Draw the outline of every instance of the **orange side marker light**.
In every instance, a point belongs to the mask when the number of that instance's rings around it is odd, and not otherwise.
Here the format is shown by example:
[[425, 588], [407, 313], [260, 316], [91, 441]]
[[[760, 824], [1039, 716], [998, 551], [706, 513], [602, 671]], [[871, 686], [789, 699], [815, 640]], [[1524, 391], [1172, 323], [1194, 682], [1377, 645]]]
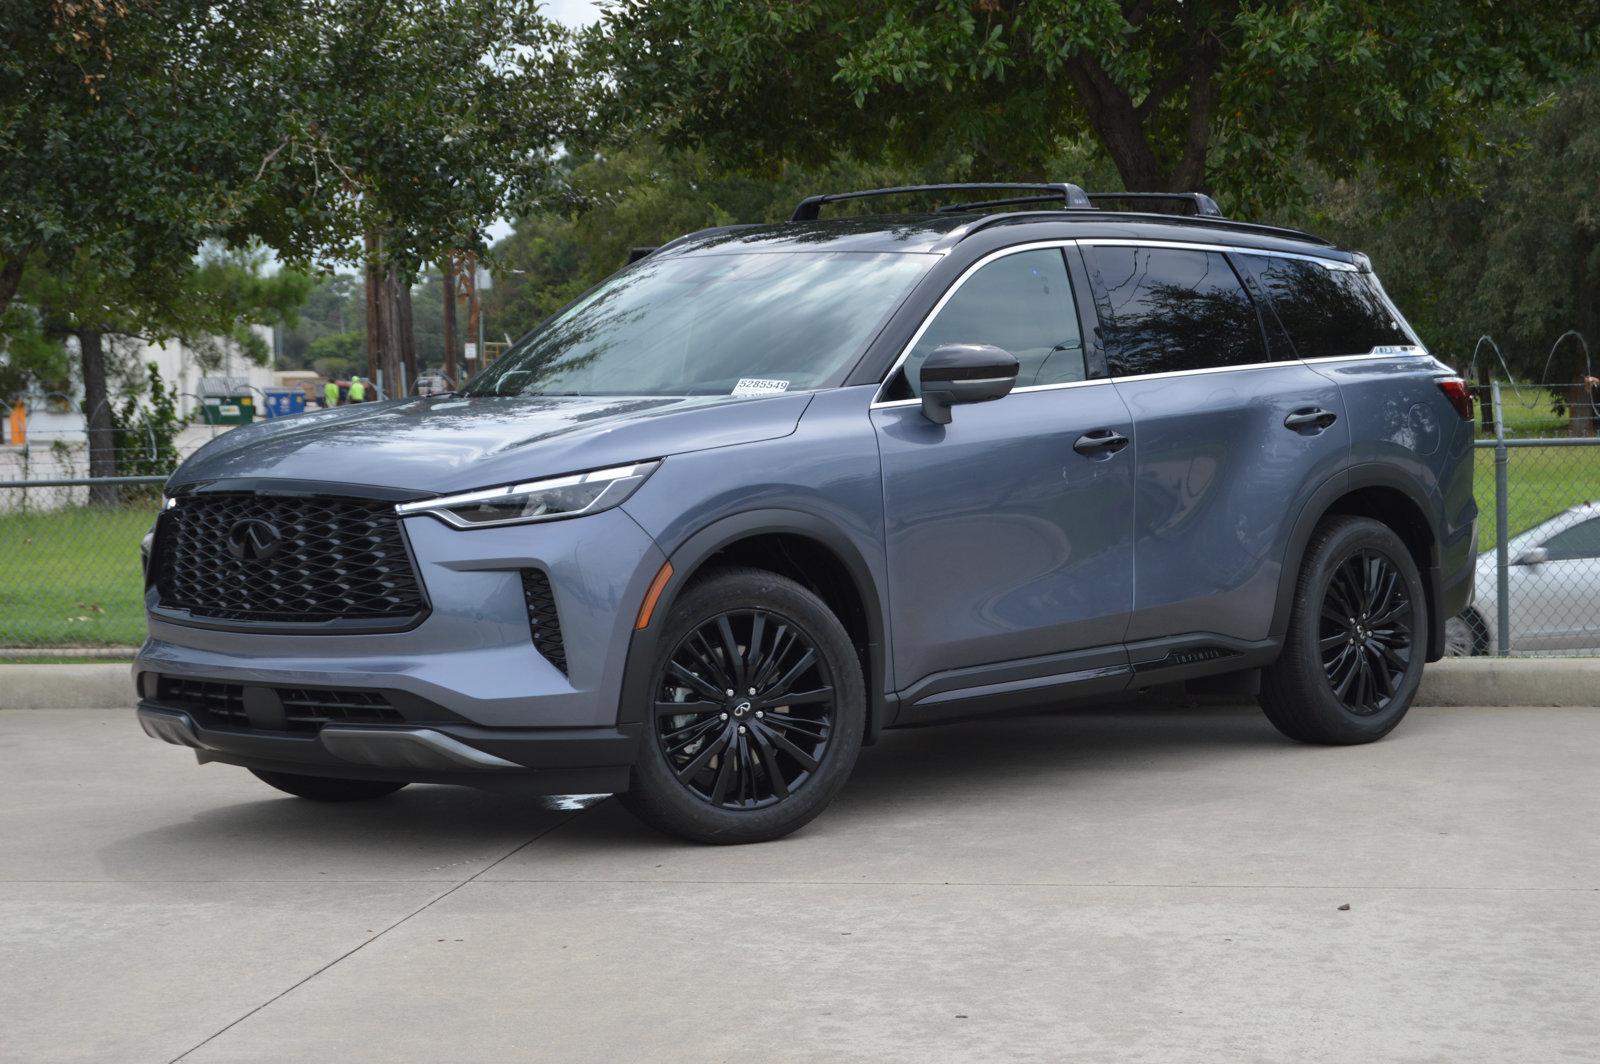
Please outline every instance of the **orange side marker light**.
[[673, 569], [669, 561], [662, 566], [650, 584], [638, 614], [635, 627], [637, 631], [648, 627], [655, 607], [661, 594], [673, 574]]

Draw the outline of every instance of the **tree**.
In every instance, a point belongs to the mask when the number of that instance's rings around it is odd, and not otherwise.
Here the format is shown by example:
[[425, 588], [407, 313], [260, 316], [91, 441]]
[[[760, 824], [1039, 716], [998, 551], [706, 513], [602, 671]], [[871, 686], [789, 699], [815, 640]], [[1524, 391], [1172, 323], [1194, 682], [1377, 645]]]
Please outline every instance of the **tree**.
[[902, 160], [942, 153], [970, 158], [966, 176], [988, 179], [1035, 177], [1061, 142], [1090, 132], [1129, 190], [1206, 190], [1239, 207], [1290, 201], [1305, 161], [1340, 175], [1368, 163], [1381, 175], [1421, 188], [1444, 188], [1458, 177], [1461, 163], [1488, 148], [1480, 132], [1484, 117], [1505, 104], [1526, 101], [1596, 46], [1596, 0], [1530, 0], [1514, 9], [1469, 0], [1246, 2], [1239, 0], [967, 0], [933, 4], [902, 0], [617, 0], [587, 43], [615, 72], [612, 121], [655, 129], [674, 143], [708, 144], [722, 159], [749, 164], [796, 157], [816, 161], [843, 147], [870, 158], [881, 146]]
[[[1466, 367], [1482, 334], [1493, 336], [1514, 374], [1525, 380], [1549, 381], [1571, 384], [1587, 371], [1580, 344], [1568, 340], [1550, 361], [1551, 345], [1570, 328], [1579, 331], [1595, 354], [1600, 355], [1600, 190], [1600, 70], [1593, 70], [1546, 101], [1534, 113], [1495, 122], [1484, 133], [1508, 149], [1473, 165], [1466, 174], [1473, 187], [1470, 195], [1397, 201], [1362, 181], [1320, 181], [1314, 206], [1285, 219], [1314, 228], [1344, 244], [1368, 251], [1389, 290], [1431, 348], [1452, 363]], [[1487, 346], [1479, 356], [1480, 364], [1503, 373]]]
[[485, 293], [490, 338], [517, 337], [593, 285], [625, 265], [631, 248], [658, 245], [690, 231], [721, 224], [785, 220], [799, 200], [820, 190], [900, 183], [931, 177], [929, 171], [836, 157], [815, 166], [783, 165], [770, 175], [757, 175], [719, 164], [705, 150], [667, 150], [643, 137], [624, 147], [565, 161], [564, 181], [569, 205], [563, 210], [545, 209], [519, 220], [515, 233], [495, 246], [494, 287]]
[[[231, 343], [263, 363], [271, 352], [250, 326], [290, 319], [310, 288], [310, 278], [291, 270], [265, 272], [262, 255], [214, 248], [157, 287], [104, 272], [87, 252], [80, 254], [65, 270], [30, 264], [19, 290], [21, 299], [35, 314], [27, 336], [12, 336], [11, 343], [29, 345], [42, 339], [59, 344], [71, 337], [77, 343], [89, 448], [89, 476], [102, 477], [116, 475], [114, 414], [106, 353], [107, 337], [125, 337], [154, 342], [177, 339], [196, 351], [201, 360], [220, 359], [222, 345]], [[93, 501], [114, 499], [114, 493], [104, 493]]]
[[10, 304], [30, 269], [83, 277], [118, 299], [117, 316], [141, 330], [159, 330], [202, 245], [217, 237], [237, 248], [263, 242], [293, 266], [358, 260], [367, 233], [379, 239], [371, 267], [406, 279], [453, 247], [479, 247], [492, 220], [531, 208], [555, 144], [572, 134], [583, 104], [558, 28], [518, 0], [281, 0], [268, 4], [238, 0], [0, 0], [0, 313]]

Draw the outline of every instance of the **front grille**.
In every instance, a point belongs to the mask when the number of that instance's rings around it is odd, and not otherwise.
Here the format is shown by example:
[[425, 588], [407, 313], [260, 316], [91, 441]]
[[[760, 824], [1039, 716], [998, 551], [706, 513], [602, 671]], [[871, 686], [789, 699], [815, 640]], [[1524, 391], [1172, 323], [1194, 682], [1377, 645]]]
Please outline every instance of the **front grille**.
[[[326, 724], [402, 724], [410, 719], [397, 708], [387, 693], [372, 690], [275, 687], [263, 689], [271, 694], [267, 701], [274, 731], [314, 732]], [[194, 713], [201, 726], [246, 729], [258, 729], [245, 707], [245, 685], [160, 675], [156, 687], [156, 703]], [[414, 716], [444, 721], [458, 717], [437, 707], [428, 706]]]
[[548, 575], [540, 569], [523, 569], [520, 574], [529, 620], [532, 640], [537, 651], [548, 661], [565, 674], [569, 670], [555, 601]]
[[[345, 620], [391, 622], [417, 617], [426, 606], [392, 503], [364, 499], [221, 493], [183, 497], [161, 519], [155, 551], [158, 560], [156, 584], [162, 608], [184, 610], [194, 617], [261, 622], [313, 623]], [[229, 550], [230, 533], [238, 544], [256, 534], [241, 553]]]

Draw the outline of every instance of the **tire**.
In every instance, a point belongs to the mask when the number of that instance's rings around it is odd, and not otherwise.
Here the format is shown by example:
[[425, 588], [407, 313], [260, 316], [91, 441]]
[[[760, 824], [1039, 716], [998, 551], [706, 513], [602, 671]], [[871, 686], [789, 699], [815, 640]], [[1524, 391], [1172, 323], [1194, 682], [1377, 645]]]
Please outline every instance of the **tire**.
[[1488, 628], [1475, 608], [1469, 607], [1446, 621], [1445, 642], [1445, 656], [1482, 656], [1488, 654]]
[[1263, 672], [1259, 701], [1270, 722], [1284, 735], [1306, 743], [1348, 745], [1377, 741], [1399, 724], [1415, 698], [1426, 656], [1427, 606], [1421, 578], [1406, 546], [1390, 528], [1370, 518], [1340, 516], [1328, 519], [1312, 535], [1297, 583], [1288, 630], [1279, 660]]
[[277, 789], [298, 797], [321, 802], [346, 802], [370, 800], [386, 796], [406, 786], [405, 782], [332, 778], [250, 769], [251, 773], [264, 782]]
[[793, 580], [758, 568], [719, 569], [688, 588], [666, 618], [652, 675], [652, 705], [646, 707], [644, 737], [623, 804], [644, 822], [668, 834], [703, 843], [736, 844], [780, 839], [812, 820], [831, 802], [855, 766], [864, 730], [866, 699], [860, 661], [846, 630], [820, 598]]

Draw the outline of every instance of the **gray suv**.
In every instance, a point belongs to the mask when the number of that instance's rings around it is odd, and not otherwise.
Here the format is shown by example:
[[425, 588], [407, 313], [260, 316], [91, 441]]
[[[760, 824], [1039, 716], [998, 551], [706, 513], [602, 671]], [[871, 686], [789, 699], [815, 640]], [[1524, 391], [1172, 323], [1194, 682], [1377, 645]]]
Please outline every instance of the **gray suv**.
[[[730, 226], [691, 234], [648, 253], [537, 327], [460, 392], [333, 409], [238, 429], [214, 440], [175, 472], [148, 550], [148, 638], [134, 665], [143, 729], [307, 799], [378, 798], [415, 781], [529, 788], [547, 793], [614, 792], [647, 823], [694, 840], [743, 843], [783, 836], [818, 815], [883, 729], [1116, 695], [1164, 683], [1256, 694], [1270, 721], [1294, 740], [1331, 744], [1368, 743], [1395, 728], [1444, 644], [1444, 622], [1470, 603], [1475, 567], [1471, 393], [1420, 345], [1362, 257], [1300, 232], [1225, 220], [1206, 196], [1139, 197], [1055, 185], [923, 186], [811, 197], [787, 224]], [[898, 193], [968, 199], [919, 215], [818, 216], [825, 203]]]

